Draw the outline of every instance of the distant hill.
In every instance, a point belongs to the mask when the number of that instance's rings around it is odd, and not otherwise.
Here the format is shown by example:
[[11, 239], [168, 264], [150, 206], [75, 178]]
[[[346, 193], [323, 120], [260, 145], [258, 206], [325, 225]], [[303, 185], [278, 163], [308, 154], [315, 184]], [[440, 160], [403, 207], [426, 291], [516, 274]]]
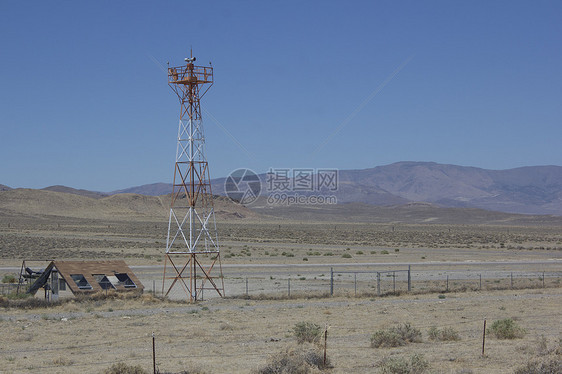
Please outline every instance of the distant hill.
[[[52, 216], [94, 219], [121, 220], [148, 220], [167, 221], [171, 199], [170, 194], [156, 197], [136, 194], [120, 194], [98, 198], [89, 197], [73, 193], [30, 189], [14, 189], [0, 192], [0, 216]], [[217, 196], [214, 198], [215, 214], [217, 219], [226, 220], [252, 219], [258, 214], [236, 203], [225, 197]]]
[[[472, 208], [446, 208], [427, 203], [410, 203], [392, 206], [378, 206], [362, 203], [352, 203], [329, 205], [270, 205], [263, 196], [249, 208], [233, 202], [228, 197], [214, 196], [214, 205], [217, 221], [276, 221], [280, 220], [301, 221], [336, 222], [410, 223], [429, 224], [478, 224], [550, 226], [562, 226], [562, 216], [512, 214]], [[121, 220], [133, 222], [145, 221], [154, 222], [167, 222], [168, 218], [171, 195], [153, 196], [134, 194], [119, 194], [98, 198], [87, 197], [72, 193], [27, 189], [14, 189], [0, 192], [0, 219], [13, 217], [19, 219], [44, 217], [48, 219], [53, 216], [66, 218], [116, 221]]]
[[0, 191], [7, 191], [12, 189], [11, 187], [1, 184], [0, 185]]
[[78, 195], [97, 199], [108, 196], [107, 193], [91, 191], [82, 189], [76, 189], [69, 187], [60, 185], [51, 186], [41, 189], [44, 190], [49, 191], [69, 193]]
[[[379, 189], [409, 201], [425, 201], [447, 207], [471, 207], [503, 212], [533, 214], [549, 214], [562, 215], [562, 166], [540, 166], [526, 167], [504, 170], [488, 170], [479, 168], [423, 162], [400, 162], [370, 169], [340, 171], [340, 180], [342, 184], [348, 183], [356, 187], [361, 186], [366, 190]], [[338, 202], [362, 202], [371, 203], [365, 198], [350, 199], [345, 195], [338, 195]]]
[[132, 193], [153, 196], [158, 196], [168, 194], [172, 192], [172, 184], [162, 183], [152, 183], [154, 184], [149, 184], [118, 190], [110, 192], [111, 195], [125, 193]]
[[378, 206], [362, 203], [350, 203], [330, 205], [293, 205], [289, 206], [283, 205], [270, 206], [261, 197], [252, 209], [266, 217], [281, 219], [287, 219], [299, 221], [357, 222], [403, 224], [431, 224], [492, 225], [539, 226], [562, 226], [562, 217], [550, 215], [535, 215], [506, 213], [474, 208], [463, 208], [441, 207], [428, 203], [413, 203], [391, 206]]

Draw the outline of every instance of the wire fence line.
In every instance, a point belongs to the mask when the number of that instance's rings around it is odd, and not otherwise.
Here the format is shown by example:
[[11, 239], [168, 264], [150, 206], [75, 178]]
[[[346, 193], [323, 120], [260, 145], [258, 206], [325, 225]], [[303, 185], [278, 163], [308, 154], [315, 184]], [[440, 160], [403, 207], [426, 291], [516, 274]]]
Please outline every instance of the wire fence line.
[[[355, 269], [332, 267], [316, 268], [315, 272], [286, 274], [278, 273], [268, 276], [260, 276], [260, 274], [249, 274], [249, 276], [225, 276], [225, 296], [237, 298], [289, 298], [293, 297], [364, 296], [372, 297], [411, 292], [415, 293], [434, 292], [450, 292], [461, 291], [560, 287], [562, 279], [562, 271], [519, 271], [482, 269], [468, 270], [441, 270], [437, 269], [425, 270], [410, 266], [401, 268], [367, 269]], [[145, 286], [145, 291], [161, 296], [162, 279], [155, 279], [155, 274], [144, 274], [140, 271], [138, 275]], [[175, 300], [187, 299], [186, 290], [179, 286], [172, 289], [168, 297]], [[0, 295], [14, 294], [18, 284], [0, 284]], [[200, 300], [219, 297], [215, 290], [208, 287], [201, 294]]]
[[0, 295], [6, 295], [10, 294], [15, 293], [18, 287], [19, 286], [15, 283], [8, 283], [6, 284], [0, 284]]
[[[517, 271], [501, 270], [497, 271], [481, 270], [462, 271], [440, 270], [421, 270], [409, 268], [402, 268], [391, 270], [358, 270], [340, 269], [333, 267], [320, 274], [312, 277], [299, 274], [285, 277], [263, 276], [254, 276], [225, 278], [226, 297], [267, 297], [328, 296], [359, 296], [363, 295], [378, 296], [395, 293], [416, 292], [448, 292], [472, 290], [487, 290], [559, 287], [562, 281], [562, 271]], [[173, 291], [170, 295], [171, 298], [183, 298], [182, 289]], [[203, 293], [208, 298], [216, 297], [213, 291]]]

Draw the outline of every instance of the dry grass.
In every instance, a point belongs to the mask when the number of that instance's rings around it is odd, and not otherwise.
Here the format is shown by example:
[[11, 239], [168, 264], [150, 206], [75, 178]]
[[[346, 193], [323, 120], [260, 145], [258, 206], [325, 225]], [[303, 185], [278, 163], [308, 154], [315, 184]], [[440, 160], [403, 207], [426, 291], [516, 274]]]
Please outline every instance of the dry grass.
[[[445, 342], [429, 341], [392, 348], [377, 348], [377, 356], [399, 356], [408, 360], [413, 354], [423, 354], [435, 372], [455, 372], [459, 370], [492, 373], [512, 371], [536, 357], [538, 350], [537, 337], [545, 334], [550, 344], [561, 335], [559, 304], [562, 299], [562, 289], [551, 289], [543, 293], [527, 290], [448, 294], [446, 300], [438, 300], [437, 294], [392, 296], [373, 301], [363, 298], [340, 298], [305, 300], [266, 300], [260, 301], [215, 299], [196, 305], [159, 301], [144, 302], [143, 298], [95, 300], [73, 303], [79, 311], [65, 312], [64, 306], [29, 311], [12, 309], [2, 311], [0, 348], [4, 357], [12, 357], [11, 361], [0, 358], [1, 364], [7, 372], [25, 372], [27, 366], [44, 367], [43, 372], [75, 373], [78, 369], [84, 373], [97, 373], [117, 362], [140, 366], [147, 371], [151, 369], [151, 333], [156, 332], [157, 362], [161, 371], [178, 373], [188, 367], [186, 359], [190, 359], [193, 366], [202, 366], [209, 373], [247, 373], [267, 365], [272, 354], [277, 355], [295, 342], [292, 327], [299, 321], [308, 321], [320, 326], [328, 324], [328, 354], [333, 366], [332, 373], [371, 373], [378, 361], [370, 347], [370, 338], [374, 330], [384, 330], [411, 321], [416, 328], [424, 330], [434, 326], [455, 326], [463, 340]], [[500, 319], [507, 314], [516, 319], [528, 332], [523, 338], [515, 340], [487, 339], [485, 360], [480, 357], [483, 318]], [[75, 363], [66, 367], [53, 364], [53, 354], [57, 357], [63, 352]], [[529, 351], [521, 349], [528, 346], [537, 347]], [[185, 347], [190, 347], [189, 356], [185, 354]], [[30, 351], [39, 348], [48, 350]]]
[[428, 335], [431, 340], [444, 341], [457, 341], [461, 339], [459, 333], [452, 327], [446, 327], [442, 329], [438, 329], [437, 327], [433, 326], [428, 330]]
[[545, 374], [562, 373], [562, 338], [550, 346], [547, 339], [543, 336], [538, 340], [535, 352], [535, 356], [529, 359], [529, 361], [515, 370], [515, 374]]

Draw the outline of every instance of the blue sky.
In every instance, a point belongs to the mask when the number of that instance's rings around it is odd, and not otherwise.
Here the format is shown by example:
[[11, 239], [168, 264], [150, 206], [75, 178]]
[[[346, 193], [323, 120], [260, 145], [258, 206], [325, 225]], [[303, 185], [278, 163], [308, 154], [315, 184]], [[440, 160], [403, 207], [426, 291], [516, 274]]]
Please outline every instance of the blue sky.
[[161, 67], [182, 64], [191, 47], [200, 64], [212, 61], [216, 82], [202, 101], [207, 153], [212, 178], [224, 176], [242, 166], [261, 173], [271, 168], [299, 167], [353, 169], [368, 168], [404, 160], [425, 161], [498, 169], [535, 165], [562, 165], [562, 2], [477, 1], [469, 2], [439, 1], [179, 1], [157, 2], [133, 1], [1, 2], [0, 12], [0, 183], [13, 187], [40, 188], [56, 184], [101, 191], [107, 191], [150, 183], [172, 181], [179, 106]]

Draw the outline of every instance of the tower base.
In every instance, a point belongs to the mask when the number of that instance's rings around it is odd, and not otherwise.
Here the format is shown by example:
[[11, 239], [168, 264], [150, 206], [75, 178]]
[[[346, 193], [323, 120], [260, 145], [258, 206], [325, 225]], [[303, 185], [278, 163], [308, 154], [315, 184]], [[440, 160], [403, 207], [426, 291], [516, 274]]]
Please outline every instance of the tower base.
[[[217, 250], [216, 252], [204, 252], [166, 253], [165, 258], [164, 271], [162, 285], [162, 295], [168, 296], [173, 287], [178, 283], [183, 289], [188, 297], [190, 302], [195, 302], [203, 300], [203, 290], [215, 290], [220, 297], [224, 297], [224, 283], [220, 254]], [[201, 261], [205, 257], [211, 259], [207, 266]], [[166, 280], [173, 280], [166, 291]], [[212, 273], [215, 267], [219, 268], [214, 270], [217, 275], [213, 276]], [[175, 256], [175, 262], [172, 256]]]

